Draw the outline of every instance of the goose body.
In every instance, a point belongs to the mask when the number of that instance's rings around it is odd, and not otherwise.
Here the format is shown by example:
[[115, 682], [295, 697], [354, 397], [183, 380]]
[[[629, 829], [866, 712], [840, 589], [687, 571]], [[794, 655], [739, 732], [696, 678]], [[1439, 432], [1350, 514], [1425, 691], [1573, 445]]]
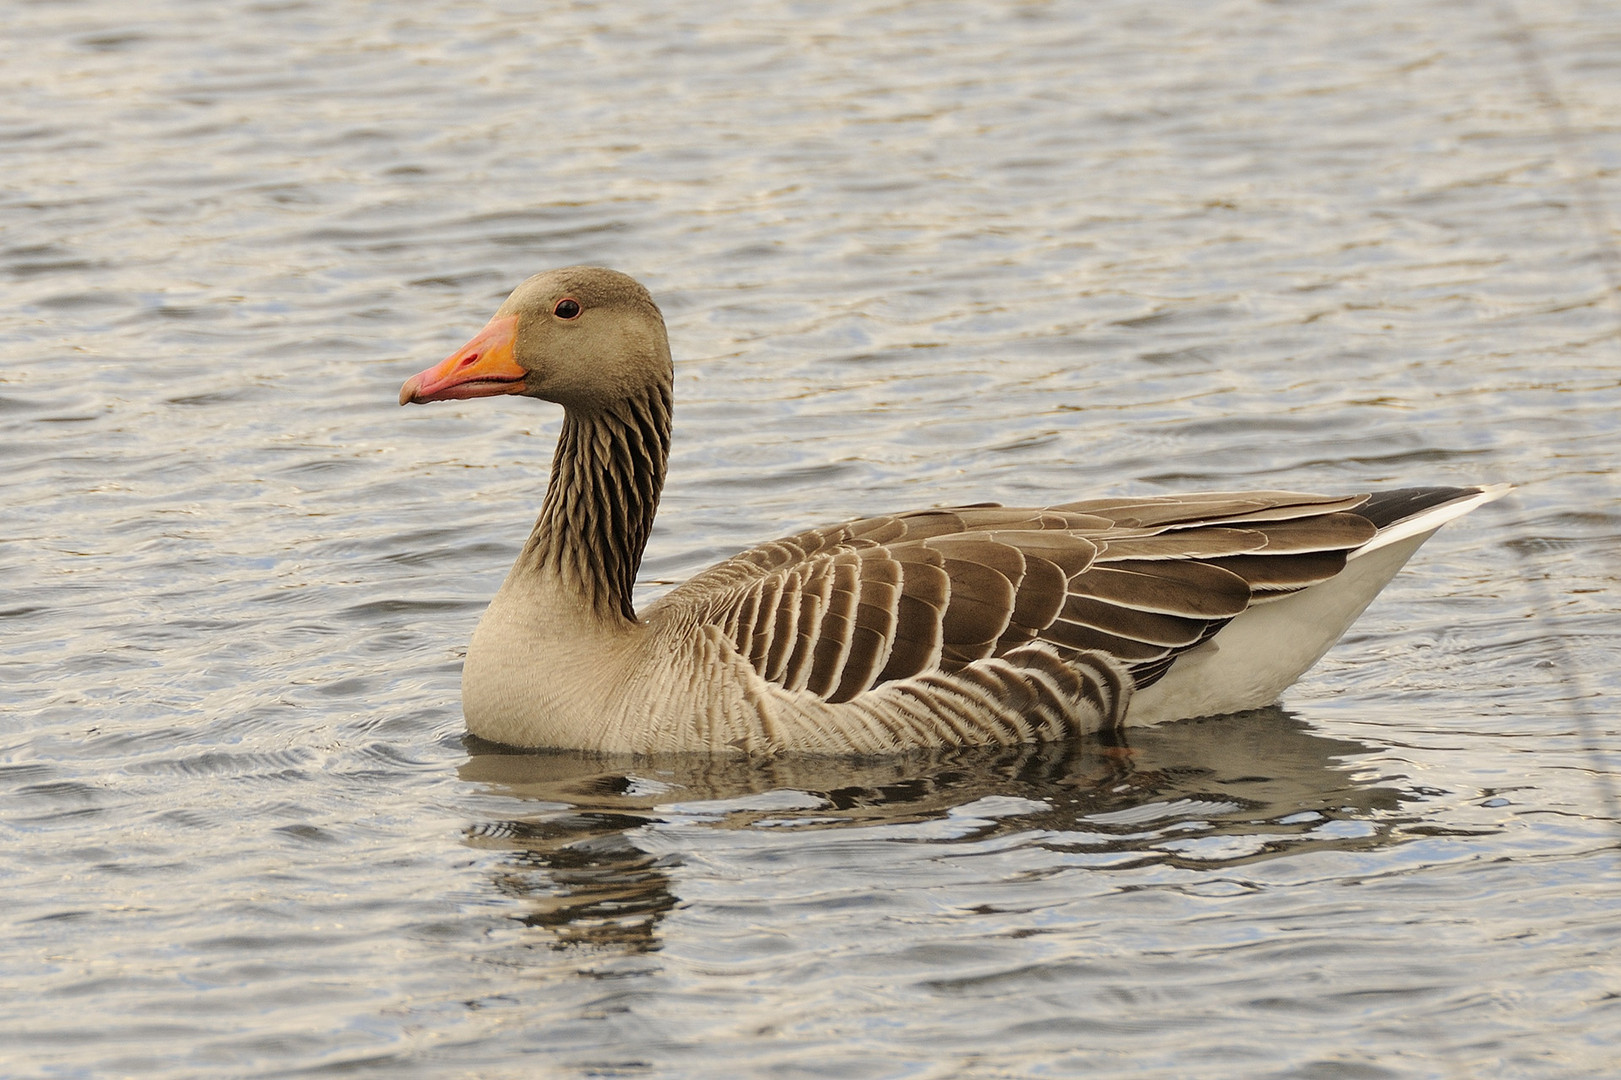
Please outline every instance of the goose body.
[[1415, 488], [1340, 497], [1273, 491], [1081, 500], [1032, 510], [985, 505], [910, 511], [815, 529], [755, 547], [698, 574], [637, 614], [630, 596], [666, 472], [673, 374], [663, 320], [648, 292], [625, 274], [575, 266], [524, 281], [466, 347], [404, 383], [401, 404], [514, 393], [552, 400], [566, 410], [548, 488], [534, 531], [473, 635], [463, 672], [463, 707], [470, 733], [511, 746], [627, 751], [884, 753], [914, 748], [1064, 739], [1105, 727], [1239, 711], [1269, 704], [1327, 651], [1415, 551], [1441, 524], [1503, 494], [1508, 487]]

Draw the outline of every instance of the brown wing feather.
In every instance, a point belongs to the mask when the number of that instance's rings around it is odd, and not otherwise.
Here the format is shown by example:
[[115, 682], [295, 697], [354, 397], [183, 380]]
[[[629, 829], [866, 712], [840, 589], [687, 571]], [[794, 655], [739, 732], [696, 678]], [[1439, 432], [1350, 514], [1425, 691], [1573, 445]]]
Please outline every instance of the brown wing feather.
[[943, 616], [950, 599], [952, 586], [941, 555], [925, 545], [899, 544], [890, 549], [902, 568], [901, 588], [888, 661], [874, 682], [882, 683], [910, 676], [937, 667], [943, 646]]
[[[814, 573], [807, 567], [802, 568], [800, 598], [801, 616], [796, 629], [795, 641], [784, 661], [783, 670], [776, 680], [788, 689], [804, 689], [811, 676], [816, 646], [824, 619], [831, 605], [834, 580], [832, 575]], [[766, 678], [772, 678], [771, 673], [766, 673]]]
[[859, 559], [845, 552], [843, 557], [836, 557], [828, 561], [825, 569], [830, 579], [830, 602], [819, 633], [811, 645], [811, 669], [804, 689], [826, 698], [838, 687], [849, 646], [859, 595]]
[[1356, 548], [1373, 539], [1379, 530], [1364, 517], [1354, 513], [1334, 512], [1309, 518], [1250, 524], [1246, 528], [1263, 534], [1266, 538], [1266, 552], [1272, 554], [1323, 551], [1343, 551]]
[[1348, 554], [1377, 534], [1373, 523], [1354, 512], [1368, 497], [1322, 497], [1290, 492], [1084, 500], [1041, 509], [981, 505], [915, 511], [816, 529], [758, 546], [703, 572], [659, 601], [657, 615], [719, 626], [764, 678], [835, 701], [845, 701], [875, 686], [937, 670], [955, 672], [972, 662], [1043, 641], [1061, 653], [1101, 649], [1126, 663], [1139, 686], [1158, 680], [1181, 653], [1207, 639], [1248, 606], [1327, 580], [1342, 569]]
[[1184, 528], [1151, 533], [1108, 536], [1100, 540], [1098, 557], [1110, 561], [1122, 559], [1204, 559], [1245, 554], [1262, 550], [1269, 546], [1267, 535], [1255, 529], [1224, 527]]
[[838, 687], [828, 698], [832, 701], [846, 701], [873, 685], [887, 660], [897, 618], [896, 608], [901, 584], [901, 565], [890, 556], [885, 547], [862, 549], [857, 600], [847, 648]]
[[1038, 555], [1026, 553], [1024, 559], [1024, 577], [1019, 583], [1014, 599], [1014, 605], [1004, 634], [1015, 631], [1026, 634], [1025, 640], [1029, 640], [1057, 617], [1063, 606], [1068, 592], [1068, 576], [1058, 564]]
[[1330, 551], [1272, 555], [1237, 556], [1210, 560], [1210, 564], [1232, 572], [1245, 580], [1257, 599], [1269, 599], [1288, 594], [1332, 578], [1345, 568], [1347, 551]]
[[800, 620], [815, 616], [814, 607], [808, 604], [803, 592], [804, 576], [797, 568], [784, 576], [781, 590], [778, 594], [775, 617], [771, 630], [771, 637], [764, 654], [763, 661], [757, 665], [767, 679], [780, 682], [790, 659], [793, 646], [801, 639]]
[[1203, 525], [1307, 517], [1342, 510], [1353, 510], [1367, 500], [1368, 496], [1328, 497], [1293, 492], [1271, 491], [1263, 492], [1193, 494], [1165, 497], [1093, 499], [1061, 504], [1050, 509], [1092, 515], [1108, 519], [1121, 529], [1192, 524]]
[[943, 555], [943, 567], [950, 579], [949, 601], [942, 617], [943, 653], [952, 663], [963, 664], [992, 655], [995, 644], [1009, 624], [1020, 585], [1025, 578], [1025, 558], [1016, 546], [991, 540], [982, 533], [949, 538], [937, 537], [925, 542]]
[[1185, 648], [1200, 641], [1214, 620], [1204, 618], [1173, 615], [1123, 606], [1080, 595], [1070, 595], [1061, 608], [1061, 617], [1067, 621], [1110, 633], [1114, 636], [1164, 648]]

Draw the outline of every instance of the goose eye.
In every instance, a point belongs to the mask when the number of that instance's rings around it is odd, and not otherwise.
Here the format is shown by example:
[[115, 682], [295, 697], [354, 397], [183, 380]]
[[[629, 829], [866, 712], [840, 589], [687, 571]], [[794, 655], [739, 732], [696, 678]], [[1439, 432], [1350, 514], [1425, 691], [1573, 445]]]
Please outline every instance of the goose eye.
[[554, 314], [559, 318], [567, 320], [576, 318], [580, 315], [582, 308], [578, 302], [570, 298], [565, 298], [558, 301], [554, 308]]

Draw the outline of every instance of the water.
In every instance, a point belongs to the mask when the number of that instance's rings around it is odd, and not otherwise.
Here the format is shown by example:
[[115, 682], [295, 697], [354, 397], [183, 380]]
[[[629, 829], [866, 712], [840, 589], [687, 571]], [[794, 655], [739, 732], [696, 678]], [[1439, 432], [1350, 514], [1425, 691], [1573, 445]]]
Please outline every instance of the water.
[[[1619, 822], [1600, 782], [1617, 767], [1618, 311], [1613, 294], [1621, 15], [1609, 4], [736, 4], [123, 4], [10, 3], [0, 44], [5, 365], [0, 372], [1, 821], [0, 1074], [22, 1076], [1590, 1077], [1621, 1068]], [[463, 742], [456, 685], [463, 646], [537, 510], [558, 411], [526, 400], [395, 408], [398, 382], [459, 345], [527, 273], [579, 260], [614, 265], [646, 280], [666, 310], [678, 359], [675, 457], [642, 599], [747, 542], [861, 512], [987, 499], [1036, 504], [1103, 492], [1515, 481], [1520, 493], [1447, 528], [1278, 710], [1132, 733], [1129, 746], [948, 754], [880, 762], [617, 760], [506, 754]]]

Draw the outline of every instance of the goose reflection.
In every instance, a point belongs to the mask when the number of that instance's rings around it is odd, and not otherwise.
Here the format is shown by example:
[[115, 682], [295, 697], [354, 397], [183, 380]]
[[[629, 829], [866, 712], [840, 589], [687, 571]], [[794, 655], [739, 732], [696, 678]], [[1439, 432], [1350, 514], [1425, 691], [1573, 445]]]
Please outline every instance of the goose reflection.
[[658, 946], [654, 926], [676, 903], [663, 861], [635, 846], [632, 836], [650, 820], [639, 815], [609, 812], [579, 812], [522, 820], [510, 820], [477, 825], [467, 833], [472, 846], [507, 850], [512, 853], [495, 874], [495, 886], [500, 893], [523, 901], [525, 909], [521, 922], [550, 930], [556, 946], [608, 946], [625, 953], [651, 952]]
[[1279, 707], [1231, 716], [1132, 730], [1130, 737], [1021, 747], [958, 749], [870, 759], [785, 755], [762, 759], [681, 755], [630, 758], [569, 753], [519, 753], [469, 739], [470, 756], [458, 773], [493, 796], [512, 800], [512, 816], [471, 827], [469, 844], [508, 853], [497, 864], [495, 887], [523, 903], [525, 923], [550, 930], [555, 947], [598, 946], [629, 953], [657, 950], [660, 921], [677, 906], [681, 853], [653, 840], [659, 830], [686, 828], [747, 830], [788, 859], [802, 830], [874, 829], [891, 838], [943, 844], [1021, 834], [1027, 843], [1084, 855], [1102, 870], [1156, 863], [1216, 870], [1308, 850], [1365, 850], [1398, 841], [1411, 817], [1401, 809], [1424, 792], [1401, 777], [1369, 776], [1366, 761], [1376, 749], [1348, 739], [1322, 736]]

